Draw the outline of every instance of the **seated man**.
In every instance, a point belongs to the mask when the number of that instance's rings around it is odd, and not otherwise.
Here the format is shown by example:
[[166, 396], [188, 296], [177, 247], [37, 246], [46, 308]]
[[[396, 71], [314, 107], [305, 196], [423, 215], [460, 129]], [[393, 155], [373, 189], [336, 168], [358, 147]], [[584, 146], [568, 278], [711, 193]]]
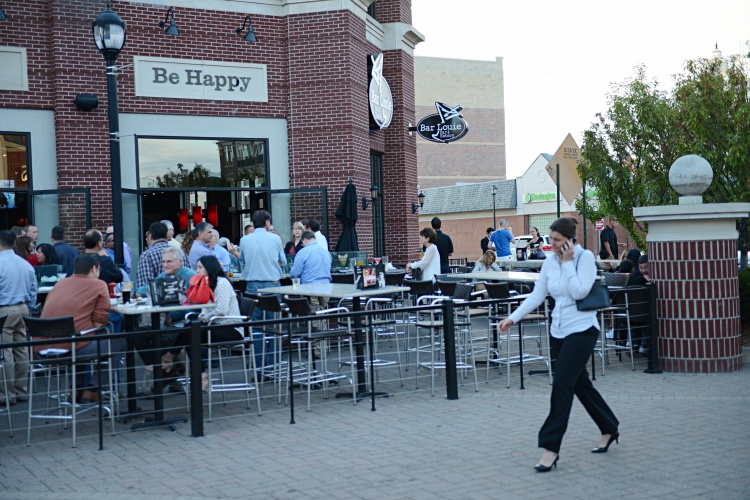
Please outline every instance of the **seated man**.
[[[290, 274], [290, 278], [300, 278], [300, 284], [315, 283], [331, 283], [331, 266], [332, 258], [327, 248], [325, 248], [317, 241], [315, 233], [309, 230], [302, 232], [301, 239], [303, 247], [296, 255]], [[324, 297], [311, 296], [309, 299], [313, 310], [325, 308], [327, 304], [328, 298]], [[314, 354], [316, 358], [320, 357], [319, 345], [316, 343], [314, 350]]]
[[[110, 309], [110, 299], [107, 285], [100, 278], [99, 256], [94, 253], [83, 253], [74, 259], [74, 274], [58, 282], [48, 294], [41, 317], [46, 318], [73, 316], [76, 331], [79, 332], [106, 325], [108, 320]], [[108, 353], [111, 349], [113, 366], [118, 366], [124, 354], [127, 342], [123, 339], [118, 339], [100, 342], [100, 353]], [[75, 343], [76, 355], [95, 355], [98, 347], [94, 341]], [[98, 402], [98, 394], [95, 387], [86, 387], [82, 394], [81, 402]], [[72, 349], [70, 344], [34, 346], [35, 352], [53, 347], [67, 349]], [[83, 372], [78, 372], [81, 377], [79, 387], [83, 388]], [[99, 379], [95, 376], [91, 380], [96, 381]], [[41, 336], [34, 340], [43, 340]]]
[[[180, 300], [184, 301], [191, 277], [198, 273], [184, 265], [184, 255], [182, 251], [168, 245], [162, 253], [161, 260], [163, 272], [157, 275], [154, 279], [176, 276], [180, 282]], [[138, 337], [133, 341], [146, 366], [152, 365], [160, 360], [163, 354], [172, 348], [178, 335], [177, 333], [170, 333], [161, 335], [161, 341], [163, 352], [158, 354], [153, 352], [153, 338]], [[173, 311], [165, 316], [165, 326], [171, 326], [174, 322], [181, 321], [187, 311]], [[135, 291], [143, 296], [148, 296], [148, 286], [144, 285]], [[180, 349], [178, 348], [174, 354], [178, 354]]]

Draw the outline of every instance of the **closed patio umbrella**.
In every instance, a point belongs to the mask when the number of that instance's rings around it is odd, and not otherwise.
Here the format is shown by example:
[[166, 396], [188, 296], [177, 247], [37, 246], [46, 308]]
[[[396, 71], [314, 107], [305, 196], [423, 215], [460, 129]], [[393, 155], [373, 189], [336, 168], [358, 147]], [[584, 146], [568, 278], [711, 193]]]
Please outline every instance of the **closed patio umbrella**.
[[358, 243], [355, 225], [358, 219], [358, 209], [356, 188], [350, 180], [343, 193], [338, 207], [335, 213], [335, 218], [342, 223], [343, 227], [342, 233], [336, 245], [335, 252], [358, 251]]

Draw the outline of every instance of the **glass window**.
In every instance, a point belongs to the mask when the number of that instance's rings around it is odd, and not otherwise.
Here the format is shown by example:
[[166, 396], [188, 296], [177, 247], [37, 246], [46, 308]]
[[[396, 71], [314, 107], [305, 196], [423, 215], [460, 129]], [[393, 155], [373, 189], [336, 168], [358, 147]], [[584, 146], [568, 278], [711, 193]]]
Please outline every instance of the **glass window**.
[[27, 155], [27, 135], [18, 135], [0, 134], [0, 187], [20, 188], [28, 186]]
[[372, 2], [368, 7], [367, 11], [370, 16], [374, 19], [377, 20], [376, 9], [376, 2]]
[[139, 187], [144, 188], [173, 187], [267, 187], [267, 169], [266, 142], [262, 140], [241, 140], [138, 138], [138, 149]]
[[[28, 224], [28, 194], [26, 190], [29, 185], [28, 180], [30, 176], [27, 149], [29, 139], [28, 135], [0, 133], [0, 229], [8, 229], [14, 226], [23, 226]], [[4, 190], [3, 188], [14, 190]]]

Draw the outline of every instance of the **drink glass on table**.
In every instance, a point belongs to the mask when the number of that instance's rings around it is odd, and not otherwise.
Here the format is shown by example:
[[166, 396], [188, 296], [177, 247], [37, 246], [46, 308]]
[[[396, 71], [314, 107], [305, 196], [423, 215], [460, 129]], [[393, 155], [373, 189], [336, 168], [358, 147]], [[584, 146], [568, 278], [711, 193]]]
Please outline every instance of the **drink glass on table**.
[[129, 289], [123, 289], [122, 292], [122, 300], [123, 304], [128, 303], [130, 302], [131, 292], [131, 290]]
[[291, 278], [293, 288], [299, 288], [300, 284], [300, 278]]
[[375, 265], [379, 265], [381, 261], [381, 257], [375, 257], [373, 258]]

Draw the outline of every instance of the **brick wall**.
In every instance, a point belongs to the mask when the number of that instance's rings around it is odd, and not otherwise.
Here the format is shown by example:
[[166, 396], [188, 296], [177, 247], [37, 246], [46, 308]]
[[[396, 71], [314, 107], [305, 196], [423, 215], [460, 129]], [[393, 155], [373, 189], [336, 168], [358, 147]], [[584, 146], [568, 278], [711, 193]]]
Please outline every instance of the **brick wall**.
[[[419, 138], [417, 148], [419, 161], [418, 166], [419, 183], [421, 188], [429, 188], [455, 185], [457, 183], [471, 183], [505, 179], [505, 154], [504, 131], [505, 123], [504, 110], [475, 108], [471, 107], [461, 112], [469, 127], [469, 132], [463, 139], [449, 144], [435, 143]], [[417, 106], [416, 110], [417, 120], [437, 112], [433, 104], [432, 106]], [[460, 103], [449, 102], [452, 106]]]
[[[414, 119], [413, 59], [399, 51], [386, 54], [386, 77], [391, 84], [397, 115], [390, 130], [369, 132], [367, 89], [367, 55], [379, 51], [366, 40], [366, 22], [347, 10], [280, 17], [254, 15], [252, 21], [259, 41], [250, 45], [232, 32], [242, 22], [242, 14], [178, 7], [174, 11], [181, 36], [167, 37], [156, 24], [164, 18], [165, 6], [113, 0], [111, 7], [127, 24], [127, 41], [118, 59], [118, 91], [120, 113], [164, 113], [180, 115], [286, 118], [288, 122], [290, 177], [290, 188], [328, 187], [328, 236], [334, 247], [343, 228], [333, 215], [349, 178], [353, 179], [361, 195], [370, 187], [370, 150], [384, 153], [386, 226], [386, 249], [397, 259], [405, 247], [404, 238], [413, 238], [416, 246], [416, 216], [411, 216], [411, 201], [416, 195], [416, 151], [414, 139], [407, 136], [404, 124]], [[99, 0], [34, 0], [12, 3], [14, 23], [4, 23], [0, 32], [0, 43], [28, 47], [31, 92], [0, 92], [1, 106], [55, 109], [58, 179], [60, 189], [86, 187], [92, 188], [93, 227], [103, 228], [111, 223], [111, 193], [105, 61], [96, 49], [91, 33], [91, 23], [105, 7]], [[132, 61], [134, 55], [267, 64], [269, 102], [204, 101], [185, 99], [137, 97], [135, 91]], [[411, 22], [411, 3], [407, 0], [381, 0], [377, 6], [381, 22]], [[361, 249], [372, 252], [372, 211], [362, 211], [357, 227]], [[79, 92], [99, 95], [99, 108], [88, 113], [76, 110], [73, 99]], [[324, 218], [319, 204], [294, 208], [294, 219]], [[67, 209], [60, 213], [62, 225], [77, 232], [78, 216]], [[54, 30], [46, 29], [30, 34], [28, 26], [54, 26]], [[196, 130], [195, 136], [206, 135], [206, 131]], [[123, 171], [135, 165], [122, 165]]]
[[707, 373], [736, 371], [742, 369], [742, 350], [739, 305], [739, 290], [736, 239], [699, 242], [649, 242], [649, 261], [651, 278], [657, 287], [657, 300], [659, 328], [658, 344], [661, 369], [674, 372]]

